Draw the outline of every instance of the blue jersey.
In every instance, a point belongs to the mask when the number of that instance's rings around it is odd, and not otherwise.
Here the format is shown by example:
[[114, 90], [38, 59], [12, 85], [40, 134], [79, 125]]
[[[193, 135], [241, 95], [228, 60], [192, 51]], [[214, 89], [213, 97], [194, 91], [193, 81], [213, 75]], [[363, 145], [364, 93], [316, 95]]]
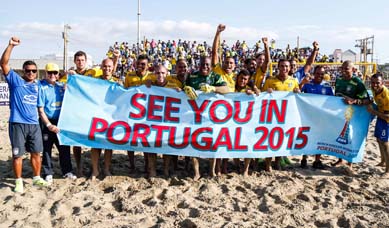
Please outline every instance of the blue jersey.
[[41, 80], [39, 87], [38, 107], [43, 107], [45, 113], [49, 119], [58, 119], [62, 105], [62, 103], [64, 95], [64, 87], [62, 83], [57, 82], [53, 85], [49, 83], [45, 80]]
[[311, 81], [311, 82], [304, 85], [302, 89], [302, 92], [305, 93], [320, 94], [325, 95], [329, 95], [334, 96], [332, 88], [328, 82], [323, 82], [319, 84], [316, 84]]
[[9, 86], [10, 98], [10, 115], [9, 122], [15, 123], [34, 124], [38, 124], [37, 100], [38, 98], [38, 82], [27, 82], [18, 74], [11, 69], [8, 74], [5, 78]]
[[297, 79], [299, 83], [302, 81], [302, 80], [306, 75], [304, 71], [304, 67], [300, 67], [293, 75], [293, 77]]

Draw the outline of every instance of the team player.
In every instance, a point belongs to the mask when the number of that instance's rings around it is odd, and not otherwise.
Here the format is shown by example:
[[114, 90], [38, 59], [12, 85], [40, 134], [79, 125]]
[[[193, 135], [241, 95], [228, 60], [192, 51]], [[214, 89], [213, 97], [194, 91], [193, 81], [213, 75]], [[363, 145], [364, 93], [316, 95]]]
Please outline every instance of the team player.
[[[366, 105], [370, 103], [369, 95], [366, 88], [364, 84], [360, 78], [353, 74], [354, 68], [354, 64], [348, 60], [342, 63], [341, 70], [342, 75], [336, 79], [335, 84], [335, 96], [341, 96], [344, 98], [344, 102], [349, 105]], [[331, 164], [332, 166], [336, 166], [342, 164], [343, 159], [338, 159], [337, 162]], [[352, 167], [351, 163], [348, 163], [350, 169], [348, 170], [352, 175]]]
[[[127, 88], [143, 85], [149, 80], [153, 82], [156, 80], [155, 75], [151, 72], [148, 69], [149, 60], [147, 55], [139, 55], [136, 62], [136, 70], [127, 72], [124, 83], [124, 87]], [[134, 171], [135, 169], [135, 160], [134, 151], [128, 151], [128, 154], [130, 166], [130, 170]], [[147, 153], [144, 153], [145, 163], [145, 172], [147, 172], [148, 168], [148, 166]]]
[[220, 45], [220, 33], [224, 31], [226, 27], [225, 25], [219, 24], [214, 38], [212, 49], [212, 57], [211, 61], [212, 65], [212, 71], [220, 75], [227, 84], [227, 85], [230, 89], [230, 92], [234, 92], [235, 88], [235, 83], [236, 75], [234, 71], [235, 69], [235, 61], [233, 57], [234, 56], [225, 56], [222, 66], [221, 66], [219, 62], [219, 58], [220, 58], [218, 50]]
[[[302, 80], [300, 84], [301, 92], [306, 93], [319, 94], [333, 96], [334, 94], [331, 85], [327, 82], [323, 80], [324, 76], [326, 72], [325, 71], [324, 66], [319, 65], [314, 68], [313, 78], [311, 81], [309, 76], [307, 76]], [[313, 163], [313, 168], [318, 169], [324, 169], [325, 167], [320, 160], [321, 156], [320, 154], [316, 155], [315, 156], [315, 160]], [[303, 157], [301, 161], [301, 167], [303, 168], [307, 168], [307, 155], [303, 155]]]
[[59, 68], [57, 64], [52, 63], [48, 63], [45, 67], [46, 78], [40, 81], [39, 90], [38, 109], [41, 125], [43, 140], [43, 175], [48, 183], [52, 185], [53, 179], [52, 150], [54, 143], [59, 153], [59, 161], [62, 173], [65, 178], [73, 180], [77, 178], [72, 172], [72, 168], [70, 152], [70, 146], [60, 145], [56, 134], [61, 130], [57, 126], [65, 90], [64, 88], [64, 84], [57, 82], [59, 75]]
[[[200, 90], [206, 93], [214, 92], [223, 94], [231, 92], [226, 83], [221, 76], [211, 71], [211, 59], [208, 57], [201, 57], [200, 62], [199, 71], [189, 75], [185, 83], [187, 87], [191, 87], [195, 90]], [[193, 157], [192, 159], [194, 172], [194, 180], [198, 180], [200, 177], [199, 167], [199, 163], [197, 158]], [[215, 163], [214, 159], [213, 159], [211, 171], [211, 175], [214, 175], [214, 172], [212, 174], [212, 170], [214, 171]], [[195, 97], [189, 97], [192, 99]]]
[[262, 88], [265, 78], [266, 80], [266, 75], [268, 67], [271, 61], [270, 52], [268, 42], [268, 38], [263, 36], [262, 41], [263, 45], [264, 43], [264, 53], [261, 53], [257, 56], [256, 61], [256, 69], [255, 73], [252, 77], [251, 79], [254, 83], [257, 88]]
[[377, 117], [374, 136], [376, 137], [378, 143], [381, 156], [381, 161], [377, 166], [384, 166], [385, 170], [383, 176], [383, 177], [388, 178], [389, 176], [389, 136], [388, 132], [389, 128], [389, 91], [384, 84], [383, 77], [381, 73], [377, 73], [371, 76], [371, 86], [374, 98], [374, 100], [377, 105], [377, 110], [373, 109], [372, 105], [367, 106], [367, 110], [374, 115], [378, 116]]
[[[152, 82], [153, 81], [148, 81], [148, 87], [152, 86], [156, 86], [175, 89], [178, 91], [181, 91], [182, 85], [181, 81], [176, 78], [177, 77], [168, 76], [168, 71], [166, 67], [162, 65], [157, 65], [154, 70], [154, 74], [156, 77], [156, 81]], [[156, 164], [157, 154], [153, 153], [149, 153], [148, 156], [148, 163], [149, 165], [148, 169], [149, 177], [153, 177], [156, 176]], [[164, 174], [167, 178], [169, 175], [170, 162], [173, 158], [176, 163], [178, 156], [164, 154], [163, 156], [164, 166]]]
[[317, 55], [319, 51], [319, 45], [315, 40], [313, 43], [313, 49], [311, 54], [308, 58], [305, 65], [303, 67], [299, 68], [297, 62], [298, 60], [294, 58], [291, 60], [290, 61], [291, 66], [290, 75], [291, 75], [295, 78], [297, 78], [298, 82], [301, 82], [306, 75], [308, 73], [309, 73], [312, 68], [312, 66], [315, 61]]
[[[289, 61], [284, 59], [280, 59], [278, 63], [278, 69], [279, 73], [276, 76], [266, 79], [265, 83], [261, 91], [265, 91], [269, 93], [273, 91], [288, 91], [298, 93], [300, 92], [299, 87], [298, 80], [289, 75], [290, 67], [290, 63]], [[265, 161], [265, 170], [267, 171], [271, 171], [271, 164], [272, 158], [266, 158]], [[281, 157], [276, 157], [275, 160], [275, 169], [281, 169]]]
[[10, 68], [9, 61], [13, 48], [21, 43], [18, 37], [12, 37], [9, 41], [9, 43], [2, 55], [0, 61], [0, 65], [9, 87], [10, 99], [9, 137], [11, 142], [13, 163], [12, 164], [15, 177], [16, 178], [14, 191], [18, 193], [23, 193], [24, 190], [22, 176], [22, 168], [23, 156], [26, 151], [30, 153], [31, 157], [31, 163], [33, 175], [33, 186], [48, 186], [48, 183], [40, 177], [41, 167], [41, 157], [40, 153], [43, 150], [42, 135], [38, 120], [37, 104], [38, 96], [37, 67], [34, 61], [26, 61], [23, 65], [24, 74], [21, 76]]
[[[102, 73], [103, 73], [99, 78], [103, 80], [106, 80], [112, 82], [116, 82], [117, 80], [113, 75], [114, 63], [112, 59], [108, 58], [107, 58], [102, 61], [101, 65]], [[94, 181], [99, 175], [100, 174], [99, 169], [99, 162], [100, 154], [102, 153], [102, 149], [98, 148], [92, 148], [91, 151], [91, 155], [92, 171], [91, 180]], [[111, 172], [110, 169], [112, 157], [113, 150], [111, 149], [104, 149], [104, 174], [106, 177], [111, 176]]]

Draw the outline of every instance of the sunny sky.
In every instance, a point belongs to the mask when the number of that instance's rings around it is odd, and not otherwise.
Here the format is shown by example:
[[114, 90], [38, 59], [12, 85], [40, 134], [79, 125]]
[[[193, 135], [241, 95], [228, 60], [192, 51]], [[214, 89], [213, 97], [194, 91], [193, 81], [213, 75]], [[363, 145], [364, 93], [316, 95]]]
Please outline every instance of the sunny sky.
[[[204, 0], [188, 1], [166, 0], [141, 0], [141, 37], [159, 40], [177, 39], [204, 41], [211, 43], [218, 24], [223, 22], [227, 27], [221, 38], [231, 44], [237, 40], [244, 40], [251, 46], [262, 37], [266, 36], [271, 39], [275, 39], [277, 48], [285, 48], [288, 43], [295, 48], [298, 36], [300, 40], [300, 47], [310, 46], [315, 39], [319, 42], [321, 53], [330, 54], [337, 48], [344, 50], [350, 49], [356, 52], [361, 50], [355, 47], [356, 40], [374, 35], [374, 59], [379, 63], [389, 63], [389, 15], [387, 11], [389, 7], [389, 0], [372, 0], [368, 1], [352, 0], [329, 0], [325, 1], [305, 0], [273, 0], [269, 1], [253, 0], [236, 1], [231, 0], [217, 1]], [[3, 2], [0, 11], [1, 16], [0, 25], [0, 52], [4, 50], [11, 36], [18, 36], [21, 40], [21, 45], [14, 49], [12, 58], [38, 58], [47, 54], [63, 54], [63, 45], [62, 32], [65, 23], [71, 26], [69, 33], [69, 53], [82, 50], [90, 54], [95, 62], [101, 61], [105, 56], [107, 49], [116, 41], [126, 41], [131, 44], [137, 42], [137, 0], [101, 0], [97, 1], [87, 0], [80, 1], [70, 0], [63, 1], [47, 0], [30, 1], [14, 0]]]

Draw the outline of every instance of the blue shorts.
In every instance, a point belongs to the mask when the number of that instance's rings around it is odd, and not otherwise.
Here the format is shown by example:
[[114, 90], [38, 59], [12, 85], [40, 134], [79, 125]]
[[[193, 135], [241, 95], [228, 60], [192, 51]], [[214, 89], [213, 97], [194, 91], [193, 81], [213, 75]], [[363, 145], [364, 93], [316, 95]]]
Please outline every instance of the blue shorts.
[[31, 153], [42, 152], [43, 150], [43, 146], [42, 135], [41, 130], [39, 124], [31, 124], [15, 123], [9, 122], [9, 135], [11, 143], [12, 149], [12, 153], [13, 157], [19, 157], [23, 156], [26, 151]]
[[380, 118], [377, 118], [375, 129], [374, 136], [381, 141], [386, 142], [388, 142], [389, 136], [388, 132], [389, 130], [389, 124], [384, 120]]

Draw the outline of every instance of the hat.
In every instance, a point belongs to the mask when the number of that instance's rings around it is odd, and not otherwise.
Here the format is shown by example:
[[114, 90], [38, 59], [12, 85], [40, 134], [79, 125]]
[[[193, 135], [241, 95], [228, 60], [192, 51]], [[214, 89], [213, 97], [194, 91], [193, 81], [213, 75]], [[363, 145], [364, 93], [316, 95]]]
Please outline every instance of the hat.
[[48, 71], [55, 71], [59, 72], [59, 66], [57, 64], [53, 63], [48, 63], [47, 65], [46, 63], [45, 70]]

